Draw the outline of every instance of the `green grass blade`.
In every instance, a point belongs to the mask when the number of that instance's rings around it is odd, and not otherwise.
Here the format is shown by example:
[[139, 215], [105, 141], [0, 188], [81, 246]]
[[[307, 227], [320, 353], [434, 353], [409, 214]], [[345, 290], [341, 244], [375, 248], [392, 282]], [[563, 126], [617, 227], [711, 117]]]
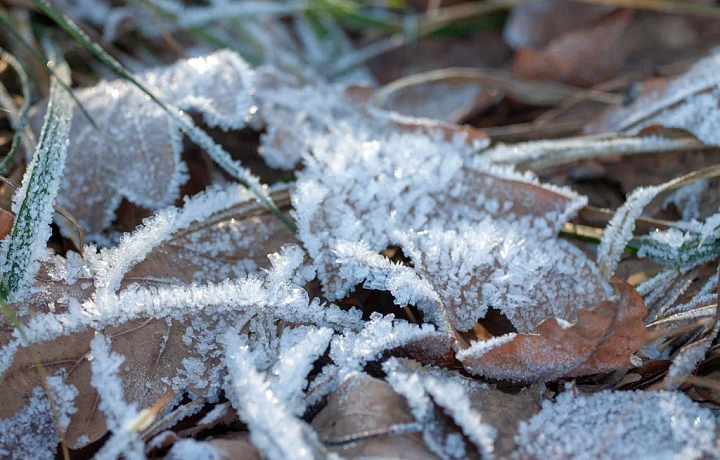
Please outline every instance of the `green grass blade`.
[[31, 105], [31, 97], [29, 79], [26, 71], [19, 61], [10, 53], [0, 47], [0, 58], [8, 63], [15, 71], [19, 78], [21, 84], [24, 100], [17, 120], [14, 127], [15, 131], [9, 152], [0, 164], [0, 175], [6, 174], [8, 167], [11, 163], [27, 126], [29, 110]]
[[46, 0], [32, 0], [32, 3], [63, 29], [74, 39], [117, 74], [130, 82], [157, 104], [175, 121], [186, 135], [195, 143], [207, 151], [216, 163], [254, 193], [262, 203], [290, 229], [295, 231], [295, 226], [285, 217], [259, 183], [245, 168], [201, 129], [194, 125], [191, 120], [180, 112], [169, 107], [136, 79], [133, 74], [95, 42], [68, 17], [54, 7]]
[[72, 114], [72, 102], [68, 92], [63, 90], [58, 83], [58, 78], [64, 78], [66, 82], [70, 82], [70, 69], [58, 54], [54, 59], [57, 63], [55, 74], [52, 78], [47, 112], [36, 150], [23, 180], [22, 186], [13, 197], [13, 208], [16, 218], [9, 239], [4, 242], [2, 254], [2, 269], [4, 278], [7, 284], [7, 292], [3, 293], [5, 297], [15, 300], [22, 298], [32, 283], [39, 266], [38, 259], [45, 254], [48, 240], [51, 234], [50, 226], [54, 212], [53, 207], [64, 169]]

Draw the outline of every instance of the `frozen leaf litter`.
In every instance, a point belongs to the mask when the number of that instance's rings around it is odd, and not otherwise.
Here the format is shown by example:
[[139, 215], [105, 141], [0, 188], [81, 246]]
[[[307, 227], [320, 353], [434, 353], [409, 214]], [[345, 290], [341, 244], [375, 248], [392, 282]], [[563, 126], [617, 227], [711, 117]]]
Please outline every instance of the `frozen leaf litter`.
[[[477, 156], [489, 141], [447, 124], [411, 120], [367, 105], [347, 88], [320, 83], [308, 84], [271, 66], [253, 70], [236, 54], [226, 51], [145, 73], [144, 81], [185, 110], [203, 113], [208, 124], [230, 129], [265, 127], [260, 153], [271, 166], [296, 170], [297, 182], [264, 189], [271, 196], [289, 192], [297, 233], [287, 230], [240, 184], [219, 183], [173, 207], [162, 208], [112, 248], [84, 247], [85, 257], [34, 253], [32, 262], [40, 267], [28, 292], [10, 307], [20, 314], [21, 330], [5, 320], [1, 333], [0, 364], [3, 380], [0, 445], [3, 452], [34, 452], [38, 458], [52, 458], [58, 436], [49, 428], [18, 436], [18, 426], [55, 427], [52, 413], [36, 409], [46, 407], [34, 353], [49, 373], [66, 443], [76, 449], [110, 434], [98, 452], [100, 458], [142, 458], [153, 443], [139, 419], [159, 401], [169, 401], [157, 415], [170, 421], [190, 399], [200, 408], [228, 400], [249, 433], [249, 441], [266, 458], [357, 458], [367, 454], [395, 458], [542, 458], [548, 447], [536, 421], [566, 406], [572, 390], [561, 389], [554, 403], [542, 382], [587, 375], [621, 373], [643, 365], [647, 310], [640, 295], [627, 283], [609, 279], [584, 251], [557, 235], [588, 201], [570, 189], [540, 183], [534, 175], [494, 164], [488, 156]], [[120, 196], [157, 209], [176, 196], [183, 173], [175, 122], [123, 82], [105, 82], [80, 94], [107, 129], [122, 131], [142, 122], [156, 146], [114, 144], [115, 154], [170, 182], [156, 182], [137, 174], [122, 187], [141, 181], [158, 189], [141, 192], [109, 188], [75, 210], [89, 230], [101, 233], [112, 217]], [[713, 415], [673, 391], [657, 396], [676, 420], [696, 422], [698, 429], [683, 435], [643, 402], [629, 421], [635, 430], [675, 436], [661, 446], [671, 459], [688, 451], [690, 444], [703, 455], [717, 446]], [[398, 308], [391, 314], [363, 312], [343, 301], [361, 288], [389, 294]], [[90, 147], [112, 141], [87, 129], [70, 136], [67, 165], [75, 171]], [[633, 440], [598, 423], [590, 412], [574, 416], [580, 429], [595, 429], [621, 449]], [[211, 442], [183, 440], [172, 446], [171, 459], [202, 452], [210, 457], [219, 451]], [[356, 403], [347, 397], [396, 412], [351, 423], [346, 419]], [[510, 332], [480, 334], [475, 328], [492, 315], [502, 315]], [[165, 151], [166, 174], [147, 166], [147, 151]], [[602, 397], [632, 411], [628, 392], [608, 391]], [[582, 446], [566, 442], [562, 456], [583, 459]], [[105, 120], [123, 113], [124, 107], [134, 107], [140, 119]], [[382, 254], [389, 247], [398, 248], [407, 259], [401, 263]], [[91, 188], [93, 171], [73, 176]], [[420, 318], [399, 319], [413, 308]], [[611, 421], [624, 420], [622, 415], [602, 415]], [[70, 200], [61, 185], [58, 200]], [[524, 388], [517, 383], [541, 382]]]

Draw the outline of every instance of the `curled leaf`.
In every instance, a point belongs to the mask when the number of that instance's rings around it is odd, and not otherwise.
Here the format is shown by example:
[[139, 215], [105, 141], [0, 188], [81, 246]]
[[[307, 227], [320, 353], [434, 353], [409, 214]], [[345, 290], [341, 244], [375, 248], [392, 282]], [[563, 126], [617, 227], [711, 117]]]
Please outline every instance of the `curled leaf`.
[[553, 318], [547, 319], [538, 325], [536, 334], [509, 334], [484, 341], [473, 342], [469, 348], [458, 352], [458, 358], [468, 370], [475, 374], [493, 378], [528, 382], [542, 380], [550, 380], [564, 376], [579, 376], [630, 368], [638, 365], [633, 355], [647, 340], [644, 322], [647, 312], [641, 298], [630, 285], [620, 280], [615, 280], [614, 285], [620, 297], [614, 300], [603, 300], [594, 310], [580, 310], [575, 324]]

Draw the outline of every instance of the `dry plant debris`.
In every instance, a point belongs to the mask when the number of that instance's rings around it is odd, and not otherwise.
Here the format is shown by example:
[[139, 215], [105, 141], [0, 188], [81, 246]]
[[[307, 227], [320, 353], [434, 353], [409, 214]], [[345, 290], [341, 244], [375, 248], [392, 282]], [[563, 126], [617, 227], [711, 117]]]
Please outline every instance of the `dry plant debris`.
[[[56, 3], [71, 16], [55, 16], [47, 1], [32, 2], [123, 77], [68, 90], [71, 80], [88, 81], [64, 61], [80, 51], [44, 38], [43, 49], [52, 59], [49, 95], [36, 98], [30, 124], [38, 135], [12, 141], [27, 154], [13, 161], [15, 178], [26, 172], [14, 196], [11, 210], [0, 209], [3, 317], [0, 321], [0, 458], [197, 459], [247, 458], [568, 459], [720, 458], [718, 371], [720, 212], [711, 200], [720, 170], [712, 161], [717, 139], [718, 54], [711, 54], [676, 76], [645, 84], [634, 102], [606, 82], [626, 71], [636, 43], [624, 43], [649, 13], [615, 6], [544, 2], [512, 8], [503, 37], [515, 52], [512, 73], [446, 69], [379, 86], [363, 63], [408, 41], [408, 27], [350, 2], [211, 1], [203, 5], [62, 0]], [[596, 195], [579, 193], [581, 181], [611, 178], [614, 164], [685, 154], [692, 148], [701, 166], [679, 177], [660, 165], [652, 185], [618, 178], [619, 185], [634, 184], [615, 210], [597, 209]], [[178, 56], [141, 66], [142, 53], [125, 54], [132, 40], [169, 45]], [[447, 26], [441, 19], [472, 3], [427, 10], [416, 18], [418, 34], [431, 35]], [[366, 46], [346, 34], [349, 16], [389, 34]], [[0, 90], [13, 129], [23, 132], [20, 110], [10, 93], [14, 81], [0, 73]], [[575, 138], [543, 139], [554, 117], [574, 117]], [[77, 30], [71, 17], [87, 26], [127, 64], [115, 63]], [[482, 129], [462, 122], [500, 129], [526, 141], [513, 144], [497, 142]], [[80, 248], [71, 219], [55, 215], [55, 203], [76, 221], [91, 242]], [[30, 26], [31, 15], [0, 13], [7, 27]], [[31, 40], [32, 31], [7, 40]], [[543, 107], [539, 119], [523, 119]]]

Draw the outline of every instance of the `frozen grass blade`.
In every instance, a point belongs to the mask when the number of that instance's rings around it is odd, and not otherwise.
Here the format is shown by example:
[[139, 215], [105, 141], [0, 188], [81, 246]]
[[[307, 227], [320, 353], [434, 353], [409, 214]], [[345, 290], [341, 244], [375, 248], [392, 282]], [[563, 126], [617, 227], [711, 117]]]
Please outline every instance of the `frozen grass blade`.
[[31, 284], [39, 266], [38, 260], [46, 253], [46, 245], [51, 233], [50, 225], [54, 211], [53, 207], [64, 169], [72, 114], [72, 102], [67, 91], [63, 91], [58, 82], [60, 78], [70, 81], [70, 69], [58, 54], [55, 75], [52, 79], [47, 112], [34, 157], [25, 174], [22, 186], [13, 197], [13, 212], [17, 215], [10, 237], [3, 242], [2, 253], [2, 268], [8, 290], [4, 296], [16, 299], [22, 298]]
[[59, 11], [46, 0], [32, 0], [33, 4], [67, 32], [75, 40], [121, 77], [129, 81], [166, 112], [188, 137], [207, 152], [219, 166], [253, 192], [264, 205], [290, 229], [295, 231], [295, 226], [282, 213], [277, 207], [256, 178], [217, 143], [205, 132], [194, 124], [184, 113], [176, 111], [169, 107], [143, 85], [118, 61], [107, 53], [99, 44], [94, 41], [84, 32], [68, 17]]
[[15, 153], [25, 131], [28, 120], [28, 115], [31, 104], [31, 98], [29, 81], [27, 73], [21, 63], [10, 53], [0, 47], [0, 58], [9, 64], [15, 71], [20, 81], [22, 89], [24, 101], [17, 118], [13, 123], [15, 131], [9, 152], [0, 164], [0, 175], [5, 174], [14, 157]]
[[[720, 165], [712, 165], [672, 180], [657, 186], [641, 187], [632, 192], [622, 207], [618, 209], [606, 228], [599, 247], [597, 261], [601, 272], [608, 280], [614, 273], [623, 252], [632, 239], [636, 221], [646, 205], [650, 203], [658, 194], [679, 188], [685, 185], [701, 180], [720, 176]], [[678, 238], [673, 238], [672, 244], [676, 247], [675, 251], [669, 246], [665, 249], [652, 246], [648, 244], [646, 239], [639, 240], [647, 245], [645, 255], [657, 257], [665, 257], [671, 254], [672, 261], [668, 259], [669, 266], [685, 266], [686, 255], [677, 252]], [[710, 256], [701, 246], [697, 246], [701, 251], [696, 256], [703, 260]], [[696, 257], [688, 254], [687, 259], [688, 263]], [[665, 256], [661, 256], [660, 252], [666, 251]], [[662, 245], [664, 241], [657, 240]]]

